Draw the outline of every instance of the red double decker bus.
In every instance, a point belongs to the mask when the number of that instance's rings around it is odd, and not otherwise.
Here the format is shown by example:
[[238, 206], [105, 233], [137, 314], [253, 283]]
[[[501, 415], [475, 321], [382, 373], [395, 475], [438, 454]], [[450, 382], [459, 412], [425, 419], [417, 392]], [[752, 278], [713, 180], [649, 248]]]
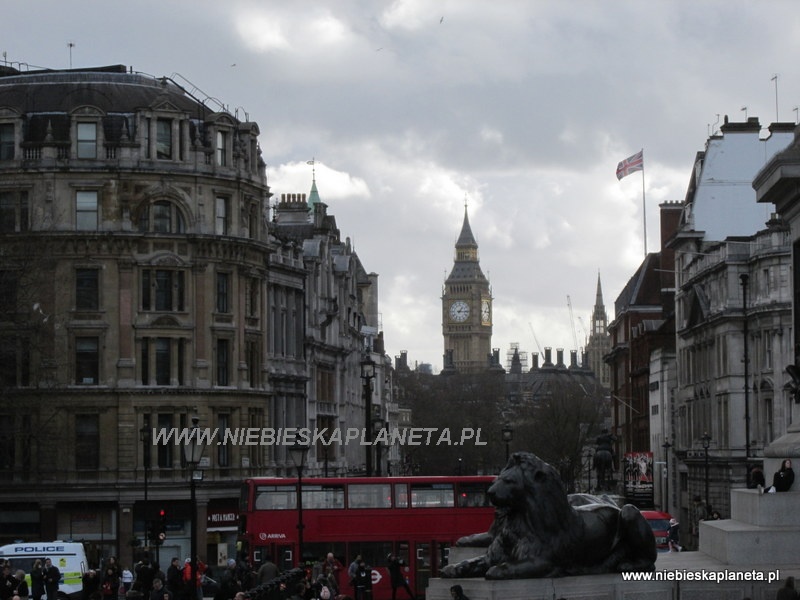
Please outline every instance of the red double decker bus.
[[240, 538], [243, 553], [257, 566], [267, 555], [282, 569], [311, 564], [331, 551], [344, 567], [339, 580], [340, 593], [353, 594], [347, 574], [348, 565], [359, 555], [372, 567], [373, 599], [386, 600], [392, 598], [386, 556], [391, 553], [404, 560], [408, 568], [406, 576], [410, 586], [419, 597], [423, 596], [429, 578], [436, 576], [448, 560], [449, 548], [462, 536], [487, 530], [493, 521], [494, 512], [486, 493], [494, 476], [454, 476], [450, 477], [394, 477], [302, 478], [303, 557], [298, 561], [298, 527], [297, 480], [282, 478], [255, 478], [246, 480], [242, 488], [240, 512]]

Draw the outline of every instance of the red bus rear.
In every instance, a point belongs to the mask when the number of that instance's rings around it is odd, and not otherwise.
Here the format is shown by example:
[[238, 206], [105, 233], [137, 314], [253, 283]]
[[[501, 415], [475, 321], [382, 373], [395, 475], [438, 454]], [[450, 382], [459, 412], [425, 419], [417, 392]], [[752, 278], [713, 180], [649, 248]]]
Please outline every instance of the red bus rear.
[[[406, 577], [416, 595], [423, 596], [429, 578], [438, 576], [439, 570], [447, 563], [450, 547], [462, 536], [488, 530], [495, 513], [485, 494], [494, 476], [455, 476], [451, 477], [400, 477], [302, 478], [303, 564], [309, 567], [330, 552], [343, 564], [343, 571], [339, 579], [340, 593], [353, 595], [346, 569], [359, 554], [372, 569], [373, 599], [387, 600], [392, 597], [386, 556], [392, 552], [408, 565]], [[267, 555], [283, 570], [297, 566], [298, 533], [297, 479], [273, 478], [256, 478], [245, 480], [242, 490], [240, 513], [240, 536], [243, 552], [257, 567]], [[399, 589], [398, 598], [404, 597], [405, 592]]]

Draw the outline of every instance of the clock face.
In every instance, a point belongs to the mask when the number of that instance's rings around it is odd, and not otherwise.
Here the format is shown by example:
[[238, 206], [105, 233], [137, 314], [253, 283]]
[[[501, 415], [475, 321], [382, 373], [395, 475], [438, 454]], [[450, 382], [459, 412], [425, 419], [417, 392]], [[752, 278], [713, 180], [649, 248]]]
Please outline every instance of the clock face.
[[487, 324], [485, 325], [491, 324], [491, 316], [490, 301], [487, 299], [483, 299], [481, 305], [481, 318], [482, 324]]
[[469, 306], [466, 302], [462, 301], [454, 301], [450, 308], [449, 313], [451, 320], [458, 322], [462, 322], [466, 321], [469, 316], [470, 310]]

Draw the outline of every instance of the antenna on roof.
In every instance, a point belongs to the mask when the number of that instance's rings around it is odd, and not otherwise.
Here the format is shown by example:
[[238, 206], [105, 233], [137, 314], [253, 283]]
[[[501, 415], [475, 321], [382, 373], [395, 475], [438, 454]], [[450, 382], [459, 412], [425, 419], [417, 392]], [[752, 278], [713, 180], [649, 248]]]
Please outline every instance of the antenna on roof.
[[69, 51], [69, 67], [71, 70], [73, 66], [72, 59], [72, 48], [75, 47], [75, 43], [71, 41], [70, 40], [67, 44]]

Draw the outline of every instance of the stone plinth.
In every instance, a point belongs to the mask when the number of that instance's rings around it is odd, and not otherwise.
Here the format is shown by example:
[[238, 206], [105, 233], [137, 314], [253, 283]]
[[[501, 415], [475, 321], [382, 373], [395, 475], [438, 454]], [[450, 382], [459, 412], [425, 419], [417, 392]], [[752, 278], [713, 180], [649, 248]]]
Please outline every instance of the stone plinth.
[[[800, 577], [800, 565], [790, 557], [760, 556], [753, 553], [750, 566], [729, 566], [701, 552], [682, 552], [678, 553], [659, 553], [655, 568], [663, 580], [672, 575], [672, 580], [654, 581], [624, 581], [621, 575], [616, 574], [520, 580], [490, 581], [480, 578], [444, 579], [432, 578], [426, 592], [426, 600], [451, 600], [449, 589], [454, 584], [461, 585], [469, 600], [556, 600], [562, 598], [569, 600], [736, 600], [747, 597], [757, 600], [767, 600], [773, 598], [787, 576]], [[781, 577], [777, 582], [747, 580], [718, 582], [700, 579], [703, 573], [718, 573], [722, 572], [751, 574], [755, 572]], [[694, 574], [691, 580], [686, 577]], [[683, 579], [675, 581], [676, 576]]]
[[771, 494], [759, 494], [757, 490], [735, 489], [731, 491], [731, 519], [700, 522], [700, 551], [727, 565], [743, 565], [770, 564], [775, 560], [800, 562], [800, 513], [797, 509], [800, 499], [800, 492], [786, 492]]

